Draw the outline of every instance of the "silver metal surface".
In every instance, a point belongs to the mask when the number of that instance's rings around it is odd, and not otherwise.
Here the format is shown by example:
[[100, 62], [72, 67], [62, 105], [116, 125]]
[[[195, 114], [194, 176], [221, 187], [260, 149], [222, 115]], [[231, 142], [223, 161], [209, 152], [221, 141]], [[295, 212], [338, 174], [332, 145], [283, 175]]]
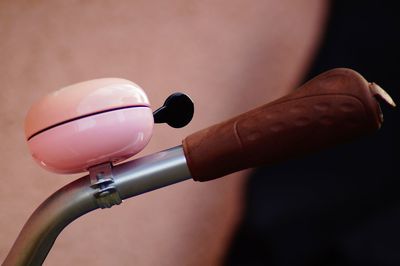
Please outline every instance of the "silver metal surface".
[[124, 199], [140, 194], [159, 188], [173, 184], [191, 178], [185, 157], [181, 146], [180, 146], [163, 151], [119, 165], [113, 168], [114, 183], [118, 191], [121, 198]]
[[[4, 262], [3, 265], [41, 265], [45, 259], [47, 255], [61, 231], [70, 223], [79, 217], [87, 213], [100, 207], [96, 195], [98, 196], [98, 186], [93, 186], [89, 175], [81, 178], [65, 186], [56, 192], [40, 205], [31, 216], [24, 226]], [[181, 146], [173, 148], [132, 161], [118, 165], [112, 168], [113, 185], [121, 198], [124, 199], [175, 183], [185, 180], [190, 178], [190, 173], [188, 169], [185, 157]]]
[[114, 182], [112, 170], [112, 164], [109, 162], [98, 165], [89, 168], [89, 174], [91, 182], [91, 187], [97, 190], [94, 195], [97, 201], [97, 205], [101, 208], [110, 208], [115, 205], [119, 205], [122, 201], [117, 190], [114, 185]]

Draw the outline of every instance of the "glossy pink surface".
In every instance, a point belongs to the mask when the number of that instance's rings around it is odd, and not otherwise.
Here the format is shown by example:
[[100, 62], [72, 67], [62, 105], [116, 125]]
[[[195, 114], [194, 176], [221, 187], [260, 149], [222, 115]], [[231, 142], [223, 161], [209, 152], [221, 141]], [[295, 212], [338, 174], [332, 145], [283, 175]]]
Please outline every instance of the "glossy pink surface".
[[28, 145], [33, 157], [43, 167], [48, 170], [59, 173], [76, 173], [86, 171], [88, 167], [108, 161], [113, 162], [118, 162], [126, 159], [134, 155], [143, 149], [151, 138], [153, 126], [153, 117], [151, 109], [147, 107], [131, 107], [133, 108], [120, 109], [90, 116], [60, 125], [45, 131], [35, 136], [28, 141]]
[[69, 120], [103, 111], [124, 107], [143, 106], [150, 106], [147, 96], [141, 88], [136, 84], [128, 80], [119, 78], [102, 78], [86, 81], [68, 86], [53, 92], [43, 97], [32, 106], [27, 114], [25, 121], [25, 134], [27, 139], [37, 132], [59, 123]]

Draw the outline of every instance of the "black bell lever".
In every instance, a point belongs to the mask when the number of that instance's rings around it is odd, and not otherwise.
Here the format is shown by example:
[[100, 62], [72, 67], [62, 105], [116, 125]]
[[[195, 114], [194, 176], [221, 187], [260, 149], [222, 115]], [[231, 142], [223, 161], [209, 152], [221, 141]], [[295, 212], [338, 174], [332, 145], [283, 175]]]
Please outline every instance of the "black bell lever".
[[186, 126], [192, 119], [194, 112], [194, 105], [192, 100], [185, 94], [177, 92], [171, 95], [165, 100], [164, 105], [159, 108], [153, 112], [154, 120], [155, 123], [166, 123], [170, 126], [174, 128], [180, 128]]

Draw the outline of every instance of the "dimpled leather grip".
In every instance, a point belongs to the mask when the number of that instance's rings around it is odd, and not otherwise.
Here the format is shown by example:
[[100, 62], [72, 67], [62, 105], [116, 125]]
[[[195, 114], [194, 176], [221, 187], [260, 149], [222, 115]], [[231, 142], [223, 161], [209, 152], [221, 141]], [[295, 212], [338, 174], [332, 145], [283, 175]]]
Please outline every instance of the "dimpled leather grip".
[[268, 165], [297, 157], [351, 140], [379, 129], [383, 120], [379, 105], [369, 83], [359, 74], [353, 70], [340, 68], [328, 71], [314, 78], [292, 93], [272, 102], [228, 120], [192, 134], [183, 140], [183, 146], [189, 169], [195, 181], [208, 181], [241, 170], [262, 165]]

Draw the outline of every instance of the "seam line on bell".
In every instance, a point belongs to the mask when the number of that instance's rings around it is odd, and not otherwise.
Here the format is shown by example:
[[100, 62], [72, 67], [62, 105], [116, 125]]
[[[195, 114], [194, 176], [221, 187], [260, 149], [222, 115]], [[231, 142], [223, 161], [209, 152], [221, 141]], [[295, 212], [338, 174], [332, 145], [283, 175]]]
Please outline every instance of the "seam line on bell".
[[77, 120], [91, 116], [92, 116], [109, 112], [119, 110], [132, 108], [141, 107], [145, 107], [150, 108], [149, 106], [145, 105], [135, 105], [131, 106], [128, 106], [118, 107], [101, 111], [96, 112], [87, 114], [77, 117], [66, 120], [47, 127], [36, 132], [30, 136], [28, 137], [27, 141], [31, 140], [34, 137], [46, 131], [61, 125]]

